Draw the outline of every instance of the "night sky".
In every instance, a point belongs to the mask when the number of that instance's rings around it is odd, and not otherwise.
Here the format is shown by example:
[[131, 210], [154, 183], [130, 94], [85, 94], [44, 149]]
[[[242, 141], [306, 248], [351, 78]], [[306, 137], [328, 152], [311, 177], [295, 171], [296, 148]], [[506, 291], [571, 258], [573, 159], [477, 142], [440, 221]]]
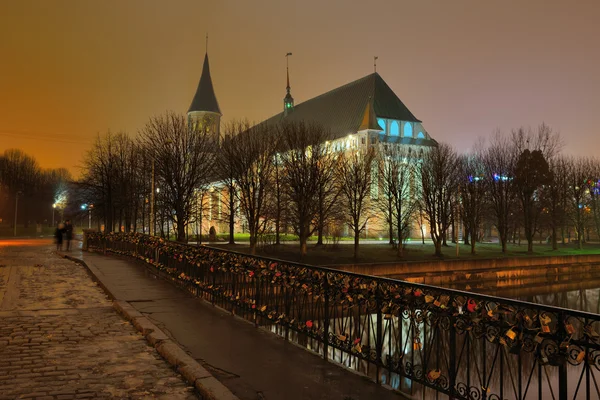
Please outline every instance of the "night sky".
[[294, 1], [174, 0], [170, 1], [2, 0], [0, 4], [0, 151], [16, 146], [35, 156], [43, 167], [68, 167], [75, 175], [82, 156], [97, 133], [123, 130], [135, 135], [149, 117], [170, 110], [184, 113], [188, 109], [199, 80], [205, 49], [205, 34], [210, 34], [208, 47], [212, 77], [224, 122], [242, 117], [257, 122], [281, 111], [285, 88], [285, 54], [291, 51], [290, 68], [292, 91], [296, 104], [373, 72], [373, 56], [379, 56], [377, 71], [437, 140], [448, 142], [463, 152], [496, 129], [505, 130], [546, 122], [565, 139], [565, 154], [596, 155], [600, 146], [600, 134], [596, 120], [600, 112], [600, 0], [540, 0], [490, 1], [436, 0], [394, 1], [312, 0]]

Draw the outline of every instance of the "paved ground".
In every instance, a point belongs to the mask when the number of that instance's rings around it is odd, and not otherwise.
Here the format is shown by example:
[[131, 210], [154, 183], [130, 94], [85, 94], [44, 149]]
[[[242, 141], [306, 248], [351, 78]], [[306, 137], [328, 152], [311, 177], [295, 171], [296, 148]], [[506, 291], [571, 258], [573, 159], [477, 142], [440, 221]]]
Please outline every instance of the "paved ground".
[[37, 399], [109, 398], [126, 399], [154, 398], [159, 399], [197, 399], [192, 389], [170, 367], [133, 327], [113, 309], [112, 304], [83, 267], [54, 255], [50, 240], [22, 240], [0, 241], [0, 399], [32, 398]]
[[366, 379], [329, 362], [274, 335], [221, 311], [207, 303], [192, 297], [165, 281], [155, 278], [142, 263], [129, 258], [99, 255], [94, 253], [71, 253], [83, 258], [106, 288], [119, 300], [127, 301], [183, 347], [209, 371], [242, 400], [311, 400], [316, 399], [353, 400], [377, 399], [382, 400], [398, 400], [401, 396]]

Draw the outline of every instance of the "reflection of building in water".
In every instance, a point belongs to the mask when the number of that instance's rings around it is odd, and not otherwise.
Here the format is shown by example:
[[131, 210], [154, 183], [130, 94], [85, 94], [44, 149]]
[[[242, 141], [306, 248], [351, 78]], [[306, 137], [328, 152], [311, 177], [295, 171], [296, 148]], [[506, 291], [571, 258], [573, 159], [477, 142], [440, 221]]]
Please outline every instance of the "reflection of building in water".
[[[327, 144], [332, 152], [365, 151], [370, 148], [389, 154], [394, 154], [393, 149], [398, 149], [397, 153], [412, 159], [419, 159], [425, 150], [437, 144], [424, 127], [422, 123], [404, 104], [378, 73], [373, 73], [300, 103], [296, 104], [292, 95], [288, 72], [282, 111], [263, 122], [274, 125], [281, 122], [300, 122], [317, 124], [330, 133]], [[188, 112], [188, 122], [198, 129], [206, 129], [214, 133], [217, 140], [221, 140], [220, 121], [222, 113], [218, 104], [210, 73], [208, 54], [206, 54], [199, 84]], [[206, 209], [202, 229], [205, 233], [212, 225], [219, 232], [227, 231], [227, 219], [218, 209], [220, 202], [227, 202], [228, 193], [219, 182], [214, 182], [213, 189], [218, 195], [210, 195], [202, 201]], [[377, 200], [383, 189], [382, 177], [379, 176], [377, 165], [373, 165], [372, 172], [375, 178], [371, 188], [371, 200]], [[386, 235], [388, 230], [376, 218], [369, 222], [368, 230], [371, 236]], [[416, 223], [412, 231], [413, 237], [428, 236], [428, 228], [421, 223]], [[242, 220], [236, 228], [239, 232], [243, 226]]]

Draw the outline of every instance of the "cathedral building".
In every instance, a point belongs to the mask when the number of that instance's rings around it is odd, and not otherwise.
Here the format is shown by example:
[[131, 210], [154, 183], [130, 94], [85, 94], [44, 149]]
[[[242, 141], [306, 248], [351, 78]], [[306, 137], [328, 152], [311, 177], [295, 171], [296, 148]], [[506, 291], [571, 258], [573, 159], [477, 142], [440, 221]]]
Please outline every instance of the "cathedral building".
[[[438, 145], [424, 127], [422, 122], [404, 104], [378, 73], [375, 72], [339, 87], [297, 104], [292, 96], [288, 69], [286, 90], [282, 111], [262, 123], [275, 124], [286, 121], [312, 123], [319, 125], [330, 133], [329, 144], [334, 151], [342, 152], [351, 149], [360, 149], [372, 146], [385, 151], [391, 146], [402, 148], [418, 158], [425, 149]], [[208, 54], [206, 54], [199, 84], [188, 112], [188, 122], [194, 126], [208, 126], [220, 139], [220, 119], [222, 114], [218, 104], [210, 74]], [[207, 209], [202, 229], [205, 234], [212, 225], [220, 233], [227, 232], [227, 221], [221, 218], [221, 191], [215, 189], [208, 200]], [[414, 232], [413, 236], [420, 236], [421, 232]], [[385, 235], [386, 230], [383, 226], [381, 230]]]

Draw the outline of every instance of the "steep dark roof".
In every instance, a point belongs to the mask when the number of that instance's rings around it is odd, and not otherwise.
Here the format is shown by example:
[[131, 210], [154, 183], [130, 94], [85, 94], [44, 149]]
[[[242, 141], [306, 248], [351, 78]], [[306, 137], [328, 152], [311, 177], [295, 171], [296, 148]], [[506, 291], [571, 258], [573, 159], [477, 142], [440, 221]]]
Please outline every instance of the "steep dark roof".
[[215, 94], [210, 74], [208, 56], [206, 53], [201, 76], [198, 87], [191, 104], [188, 112], [195, 111], [207, 111], [221, 114], [221, 113]]
[[378, 73], [373, 73], [299, 104], [295, 105], [294, 109], [286, 117], [282, 112], [263, 122], [269, 124], [278, 123], [284, 119], [291, 122], [300, 122], [300, 121], [317, 123], [330, 131], [333, 139], [357, 132], [363, 120], [369, 101], [373, 99], [373, 107], [376, 117], [385, 118], [414, 122], [421, 122], [408, 109], [385, 82]]

